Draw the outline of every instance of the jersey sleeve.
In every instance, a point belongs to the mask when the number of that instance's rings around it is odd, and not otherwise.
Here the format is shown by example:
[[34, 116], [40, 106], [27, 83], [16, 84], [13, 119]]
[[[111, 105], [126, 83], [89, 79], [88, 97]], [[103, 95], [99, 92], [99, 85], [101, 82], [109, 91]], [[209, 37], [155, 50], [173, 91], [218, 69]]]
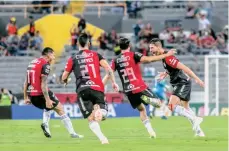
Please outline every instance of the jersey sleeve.
[[138, 62], [136, 63], [140, 62], [140, 61], [143, 56], [143, 54], [138, 52], [135, 52], [134, 54], [134, 58], [135, 62]]
[[50, 65], [48, 64], [44, 64], [42, 67], [41, 74], [44, 75], [48, 76], [50, 72]]
[[98, 52], [98, 55], [99, 61], [105, 58], [100, 54]]
[[114, 58], [111, 62], [111, 66], [110, 64], [112, 70], [115, 71], [116, 71], [116, 66]]
[[168, 56], [170, 57], [166, 57], [165, 60], [166, 64], [167, 64], [173, 68], [176, 68], [178, 63], [179, 63], [179, 60], [174, 56]]
[[71, 57], [67, 60], [67, 62], [65, 66], [65, 71], [70, 72], [72, 71], [73, 63], [73, 61]]

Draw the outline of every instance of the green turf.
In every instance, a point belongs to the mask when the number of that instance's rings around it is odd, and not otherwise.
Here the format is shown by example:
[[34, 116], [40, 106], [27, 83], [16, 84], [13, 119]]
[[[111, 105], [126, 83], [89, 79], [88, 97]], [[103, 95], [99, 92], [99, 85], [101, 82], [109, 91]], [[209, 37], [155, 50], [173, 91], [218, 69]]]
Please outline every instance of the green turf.
[[45, 138], [40, 128], [41, 120], [0, 120], [0, 151], [227, 151], [228, 149], [228, 136], [227, 138], [228, 131], [227, 127], [228, 119], [227, 117], [206, 117], [201, 125], [206, 134], [207, 138], [194, 138], [193, 135], [190, 124], [184, 117], [170, 117], [167, 121], [157, 118], [150, 120], [157, 134], [157, 139], [151, 139], [149, 138], [145, 128], [138, 118], [125, 118], [109, 119], [103, 122], [101, 127], [105, 135], [109, 138], [110, 144], [108, 145], [101, 145], [97, 139], [88, 128], [87, 120], [79, 120], [75, 119], [73, 120], [74, 128], [81, 134], [82, 134], [86, 137], [82, 140], [70, 138], [62, 124], [59, 120], [51, 120], [51, 124], [52, 138], [50, 139]]

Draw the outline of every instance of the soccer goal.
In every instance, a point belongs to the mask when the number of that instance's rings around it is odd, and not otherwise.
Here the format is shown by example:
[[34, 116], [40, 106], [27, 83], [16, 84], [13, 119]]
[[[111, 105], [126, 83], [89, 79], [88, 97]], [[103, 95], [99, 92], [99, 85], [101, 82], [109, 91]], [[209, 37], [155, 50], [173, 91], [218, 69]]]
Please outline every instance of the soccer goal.
[[205, 56], [205, 103], [204, 108], [205, 116], [212, 115], [214, 115], [219, 116], [222, 108], [226, 108], [228, 107], [229, 91], [229, 64], [229, 56], [227, 55], [208, 55], [210, 56]]

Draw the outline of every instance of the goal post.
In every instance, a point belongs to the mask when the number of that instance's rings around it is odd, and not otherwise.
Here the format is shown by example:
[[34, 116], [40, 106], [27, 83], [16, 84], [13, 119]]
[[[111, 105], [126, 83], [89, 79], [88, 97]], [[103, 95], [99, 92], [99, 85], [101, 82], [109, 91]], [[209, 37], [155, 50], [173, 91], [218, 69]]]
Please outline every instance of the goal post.
[[205, 101], [204, 106], [204, 112], [205, 116], [212, 115], [220, 116], [220, 110], [221, 108], [227, 106], [228, 108], [229, 80], [229, 69], [228, 71], [229, 65], [228, 66], [229, 60], [229, 56], [227, 55], [206, 55], [205, 58], [204, 64], [205, 70], [205, 80], [204, 78], [205, 83], [204, 96]]

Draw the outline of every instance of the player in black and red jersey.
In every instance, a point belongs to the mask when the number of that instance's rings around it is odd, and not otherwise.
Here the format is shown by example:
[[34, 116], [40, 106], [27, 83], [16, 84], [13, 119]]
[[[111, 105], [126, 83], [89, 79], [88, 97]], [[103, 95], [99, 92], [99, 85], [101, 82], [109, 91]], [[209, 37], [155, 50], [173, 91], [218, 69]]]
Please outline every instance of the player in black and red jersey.
[[[121, 54], [116, 57], [116, 58], [112, 60], [111, 68], [115, 71], [117, 70], [121, 80], [124, 92], [128, 98], [132, 107], [138, 109], [140, 113], [140, 118], [144, 124], [147, 130], [151, 137], [155, 139], [156, 135], [147, 116], [146, 110], [144, 104], [146, 105], [151, 104], [156, 107], [160, 107], [161, 101], [155, 97], [155, 96], [148, 87], [145, 83], [142, 78], [140, 66], [140, 63], [151, 62], [163, 59], [164, 58], [174, 54], [175, 52], [176, 51], [171, 51], [166, 54], [163, 54], [159, 56], [143, 56], [141, 53], [135, 52], [130, 51], [130, 41], [126, 38], [120, 38], [119, 43], [121, 51]], [[106, 75], [103, 80], [105, 84], [108, 79], [108, 75]]]
[[100, 126], [98, 122], [105, 118], [107, 114], [107, 106], [104, 100], [104, 86], [100, 74], [100, 66], [102, 66], [107, 72], [111, 78], [113, 87], [118, 91], [118, 86], [115, 82], [114, 75], [112, 70], [107, 62], [101, 55], [96, 52], [89, 49], [90, 43], [88, 35], [83, 33], [79, 36], [78, 41], [79, 51], [68, 59], [64, 72], [62, 76], [62, 80], [66, 83], [71, 72], [73, 72], [75, 76], [76, 80], [76, 91], [78, 94], [79, 106], [82, 113], [84, 117], [88, 119], [90, 128], [100, 140], [102, 144], [109, 144], [108, 140], [100, 130]]
[[47, 80], [50, 70], [50, 65], [51, 61], [55, 59], [54, 52], [51, 48], [47, 47], [42, 52], [42, 56], [30, 62], [27, 69], [27, 76], [25, 80], [24, 87], [24, 99], [26, 104], [30, 104], [31, 103], [36, 107], [44, 110], [43, 115], [43, 122], [41, 125], [41, 127], [46, 137], [51, 137], [51, 134], [49, 128], [49, 122], [51, 114], [51, 110], [54, 110], [60, 117], [64, 125], [70, 134], [72, 138], [80, 138], [84, 136], [82, 136], [77, 134], [74, 130], [70, 119], [65, 113], [63, 109], [63, 107], [53, 92], [48, 89]]
[[[203, 120], [202, 118], [198, 117], [196, 117], [194, 112], [193, 112], [189, 106], [189, 103], [191, 91], [191, 78], [193, 78], [197, 84], [198, 84], [202, 87], [204, 87], [204, 82], [198, 77], [197, 77], [193, 71], [183, 64], [174, 56], [170, 56], [162, 60], [163, 65], [166, 71], [167, 72], [160, 73], [160, 76], [159, 74], [161, 80], [165, 78], [165, 77], [169, 75], [170, 77], [170, 82], [173, 87], [173, 95], [171, 95], [168, 106], [170, 110], [175, 112], [182, 116], [186, 117], [192, 123], [194, 132], [196, 136], [204, 137], [204, 134], [199, 125]], [[152, 39], [150, 43], [150, 51], [154, 53], [152, 54], [159, 55], [164, 54], [165, 52], [159, 39], [155, 38], [157, 39]]]

